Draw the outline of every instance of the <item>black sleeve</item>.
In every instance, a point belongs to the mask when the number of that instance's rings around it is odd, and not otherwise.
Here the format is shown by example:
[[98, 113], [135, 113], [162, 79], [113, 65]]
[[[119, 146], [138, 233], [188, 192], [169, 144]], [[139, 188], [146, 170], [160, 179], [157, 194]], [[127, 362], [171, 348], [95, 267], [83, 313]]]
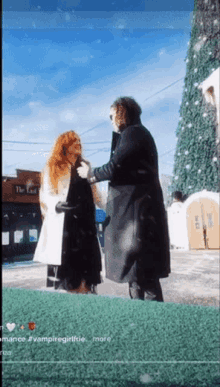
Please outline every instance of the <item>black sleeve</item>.
[[95, 183], [101, 181], [107, 180], [111, 181], [113, 177], [117, 174], [117, 170], [120, 166], [123, 161], [129, 157], [131, 157], [132, 153], [137, 152], [139, 146], [141, 146], [141, 142], [137, 135], [137, 128], [131, 126], [123, 131], [118, 142], [113, 155], [108, 163], [100, 167], [92, 169], [90, 173], [89, 179], [90, 183]]

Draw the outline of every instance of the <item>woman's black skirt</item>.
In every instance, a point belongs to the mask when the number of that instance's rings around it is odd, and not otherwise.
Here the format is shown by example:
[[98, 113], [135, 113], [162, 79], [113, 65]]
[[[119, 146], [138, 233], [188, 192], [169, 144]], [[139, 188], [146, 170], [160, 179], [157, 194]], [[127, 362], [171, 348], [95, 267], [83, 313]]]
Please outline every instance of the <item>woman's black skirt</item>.
[[47, 287], [52, 287], [55, 289], [61, 289], [69, 291], [78, 288], [83, 280], [84, 280], [87, 287], [95, 286], [102, 282], [100, 272], [94, 271], [87, 272], [87, 271], [82, 272], [78, 271], [73, 271], [67, 266], [63, 265], [59, 266], [55, 265], [48, 265], [47, 270]]

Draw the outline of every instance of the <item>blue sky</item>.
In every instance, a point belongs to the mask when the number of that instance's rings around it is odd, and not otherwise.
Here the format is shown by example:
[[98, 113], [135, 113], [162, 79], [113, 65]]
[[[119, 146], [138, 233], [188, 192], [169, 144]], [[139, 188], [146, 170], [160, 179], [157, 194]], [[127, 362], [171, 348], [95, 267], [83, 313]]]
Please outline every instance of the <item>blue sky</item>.
[[[161, 1], [125, 0], [105, 2], [72, 0], [37, 0], [24, 0], [14, 1], [8, 0], [3, 3], [3, 165], [3, 175], [14, 175], [16, 168], [40, 171], [44, 166], [46, 158], [55, 138], [61, 133], [68, 130], [76, 130], [81, 136], [85, 155], [94, 167], [108, 162], [112, 132], [109, 116], [109, 107], [117, 97], [126, 95], [134, 97], [143, 109], [142, 122], [152, 133], [158, 149], [160, 174], [172, 174], [176, 140], [175, 131], [178, 123], [183, 84], [186, 69], [185, 60], [190, 36], [193, 0], [177, 1]], [[165, 88], [175, 82], [171, 87]]]

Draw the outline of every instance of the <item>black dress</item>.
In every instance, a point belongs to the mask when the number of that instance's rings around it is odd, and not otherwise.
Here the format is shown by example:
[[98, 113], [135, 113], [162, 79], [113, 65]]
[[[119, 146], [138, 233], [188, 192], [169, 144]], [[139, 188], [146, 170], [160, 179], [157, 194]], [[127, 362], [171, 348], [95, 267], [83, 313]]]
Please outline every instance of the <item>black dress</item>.
[[68, 205], [76, 209], [66, 211], [65, 215], [63, 233], [61, 266], [48, 265], [47, 282], [48, 287], [54, 286], [57, 289], [71, 290], [79, 287], [82, 280], [85, 280], [88, 287], [101, 283], [101, 278], [100, 273], [102, 269], [100, 248], [97, 237], [97, 232], [95, 220], [95, 207], [93, 199], [91, 187], [87, 180], [80, 178], [72, 169], [69, 191], [67, 197]]

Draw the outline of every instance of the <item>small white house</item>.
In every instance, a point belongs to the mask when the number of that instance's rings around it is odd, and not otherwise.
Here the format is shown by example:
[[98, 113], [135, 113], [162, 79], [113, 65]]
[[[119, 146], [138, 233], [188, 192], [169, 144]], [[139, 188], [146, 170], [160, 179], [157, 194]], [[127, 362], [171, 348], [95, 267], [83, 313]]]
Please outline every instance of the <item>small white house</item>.
[[219, 220], [220, 198], [219, 193], [210, 192], [204, 189], [203, 191], [193, 194], [178, 208], [174, 204], [167, 210], [170, 239], [170, 243], [172, 247], [186, 250], [199, 249], [220, 249], [220, 224]]

